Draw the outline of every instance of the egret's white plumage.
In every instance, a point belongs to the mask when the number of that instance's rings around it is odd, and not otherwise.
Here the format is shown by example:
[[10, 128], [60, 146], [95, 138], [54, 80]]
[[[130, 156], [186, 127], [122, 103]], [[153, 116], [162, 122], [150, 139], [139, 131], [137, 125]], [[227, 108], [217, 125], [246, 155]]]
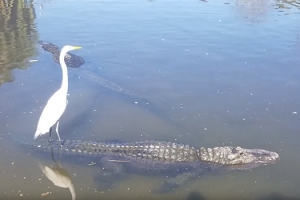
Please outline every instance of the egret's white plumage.
[[80, 47], [67, 45], [62, 48], [59, 59], [62, 70], [62, 83], [60, 89], [55, 92], [50, 98], [47, 103], [39, 119], [34, 137], [35, 140], [38, 136], [39, 136], [47, 133], [54, 124], [57, 123], [56, 131], [59, 139], [60, 141], [60, 137], [58, 131], [59, 120], [66, 108], [67, 103], [68, 81], [68, 76], [67, 67], [65, 63], [64, 58], [67, 52], [73, 50], [82, 48]]

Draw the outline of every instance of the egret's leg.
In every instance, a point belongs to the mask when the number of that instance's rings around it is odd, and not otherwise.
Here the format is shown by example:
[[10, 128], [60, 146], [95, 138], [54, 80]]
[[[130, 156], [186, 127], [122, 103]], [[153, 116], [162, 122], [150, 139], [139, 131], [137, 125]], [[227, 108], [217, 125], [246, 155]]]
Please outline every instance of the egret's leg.
[[50, 127], [49, 134], [49, 138], [48, 142], [49, 142], [53, 141], [51, 139], [52, 127]]
[[[53, 149], [51, 149], [51, 155], [52, 159], [56, 166], [57, 167], [62, 168], [62, 166], [59, 159], [57, 162], [54, 155]], [[59, 157], [61, 157], [61, 154], [60, 155]], [[61, 151], [59, 152], [61, 153]]]
[[57, 135], [59, 139], [59, 141], [61, 141], [58, 130], [59, 124], [59, 120], [57, 123], [56, 129]]
[[49, 136], [51, 139], [52, 128], [53, 127], [50, 127], [49, 134], [50, 134]]

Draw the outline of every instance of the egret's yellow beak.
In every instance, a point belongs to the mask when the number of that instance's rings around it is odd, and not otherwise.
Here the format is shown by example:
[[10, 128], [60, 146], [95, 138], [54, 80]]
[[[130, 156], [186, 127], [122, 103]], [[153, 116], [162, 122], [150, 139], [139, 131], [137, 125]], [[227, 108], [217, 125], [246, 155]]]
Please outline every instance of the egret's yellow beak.
[[76, 50], [77, 49], [81, 49], [83, 47], [77, 46], [73, 46], [73, 49]]

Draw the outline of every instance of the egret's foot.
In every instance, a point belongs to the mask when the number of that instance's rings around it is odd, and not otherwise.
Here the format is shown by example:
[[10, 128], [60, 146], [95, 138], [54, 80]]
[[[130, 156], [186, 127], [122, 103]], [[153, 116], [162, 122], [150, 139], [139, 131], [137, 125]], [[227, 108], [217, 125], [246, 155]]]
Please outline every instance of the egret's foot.
[[52, 137], [51, 139], [50, 137], [48, 140], [49, 143], [52, 143], [53, 141]]
[[60, 141], [60, 143], [61, 149], [64, 143], [64, 140]]
[[60, 146], [59, 151], [59, 158], [60, 158], [63, 151], [63, 148], [64, 140], [59, 142]]

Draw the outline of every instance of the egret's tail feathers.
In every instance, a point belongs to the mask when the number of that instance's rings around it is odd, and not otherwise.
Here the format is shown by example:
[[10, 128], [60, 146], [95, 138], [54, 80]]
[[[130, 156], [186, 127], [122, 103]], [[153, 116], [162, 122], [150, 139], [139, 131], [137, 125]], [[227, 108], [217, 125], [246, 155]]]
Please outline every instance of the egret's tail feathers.
[[36, 139], [39, 135], [41, 135], [41, 131], [40, 133], [39, 129], [37, 129], [33, 138], [35, 141]]

